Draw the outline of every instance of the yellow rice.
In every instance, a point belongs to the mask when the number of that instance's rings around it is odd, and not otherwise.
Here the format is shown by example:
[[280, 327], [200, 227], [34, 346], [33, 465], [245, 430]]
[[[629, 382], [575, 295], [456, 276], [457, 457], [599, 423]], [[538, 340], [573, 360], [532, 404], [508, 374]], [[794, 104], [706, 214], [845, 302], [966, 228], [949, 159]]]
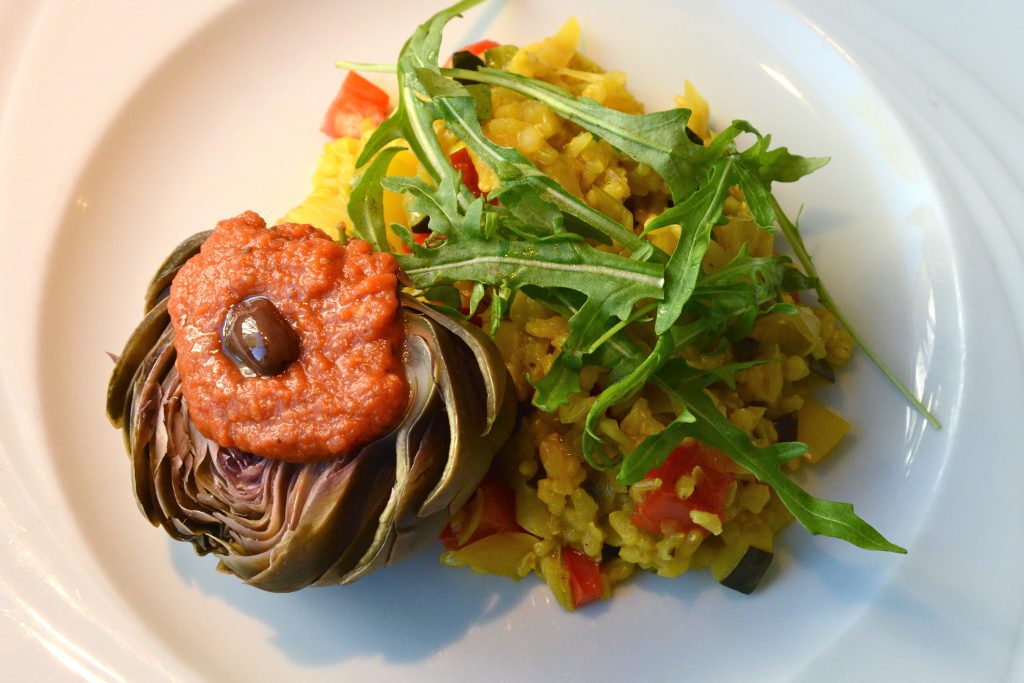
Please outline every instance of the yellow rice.
[[[693, 517], [699, 529], [660, 535], [638, 529], [630, 520], [634, 504], [659, 481], [643, 480], [629, 487], [617, 481], [614, 473], [589, 469], [580, 451], [583, 424], [593, 400], [590, 390], [604, 381], [603, 370], [586, 366], [580, 376], [582, 391], [551, 415], [531, 409], [516, 436], [500, 454], [495, 468], [516, 494], [517, 520], [527, 534], [517, 534], [503, 549], [461, 549], [444, 553], [443, 562], [518, 578], [534, 572], [547, 582], [560, 603], [572, 607], [567, 573], [560, 559], [562, 547], [574, 547], [602, 564], [603, 597], [638, 568], [673, 578], [692, 568], [709, 568], [721, 580], [751, 546], [772, 552], [774, 536], [791, 518], [772, 490], [745, 472], [738, 472], [722, 518], [709, 513]], [[764, 314], [749, 335], [757, 342], [755, 358], [772, 361], [738, 372], [734, 389], [719, 383], [709, 388], [714, 400], [729, 420], [761, 446], [777, 442], [776, 419], [797, 413], [801, 439], [811, 444], [805, 461], [817, 462], [832, 449], [850, 426], [808, 395], [811, 363], [819, 359], [838, 366], [850, 359], [852, 340], [827, 311], [792, 301], [798, 315]], [[567, 189], [629, 228], [637, 229], [666, 208], [669, 197], [664, 183], [650, 168], [619, 155], [610, 145], [557, 116], [545, 105], [497, 87], [492, 93], [493, 115], [482, 127], [494, 142], [514, 147]], [[623, 73], [606, 72], [578, 53], [579, 26], [571, 19], [555, 35], [519, 50], [507, 65], [509, 71], [550, 82], [572, 93], [625, 112], [639, 113], [643, 108], [628, 91]], [[519, 293], [494, 337], [514, 380], [519, 400], [528, 405], [534, 391], [530, 383], [544, 376], [569, 332], [566, 319]], [[312, 194], [284, 219], [309, 223], [335, 235], [350, 224], [346, 208], [356, 170], [353, 164], [370, 131], [362, 139], [342, 138], [326, 145], [314, 176]], [[664, 396], [649, 388], [627, 404], [614, 407], [599, 424], [600, 435], [627, 453], [647, 436], [663, 429], [677, 414]], [[732, 189], [723, 207], [729, 222], [716, 228], [702, 267], [709, 273], [729, 262], [744, 245], [753, 257], [773, 254], [773, 235], [756, 225], [738, 189]], [[711, 139], [708, 105], [688, 81], [676, 104], [691, 109], [690, 128], [705, 141]], [[710, 369], [735, 361], [732, 348], [710, 355], [693, 346], [683, 353], [692, 366]], [[425, 175], [410, 151], [397, 154], [388, 172], [393, 175]], [[401, 197], [386, 192], [385, 221], [409, 224], [409, 217]], [[671, 226], [652, 232], [649, 238], [667, 252], [673, 251], [680, 228]], [[492, 171], [474, 158], [483, 192], [498, 184]], [[463, 146], [438, 123], [436, 128], [449, 154]], [[673, 483], [681, 498], [694, 489], [692, 475]]]

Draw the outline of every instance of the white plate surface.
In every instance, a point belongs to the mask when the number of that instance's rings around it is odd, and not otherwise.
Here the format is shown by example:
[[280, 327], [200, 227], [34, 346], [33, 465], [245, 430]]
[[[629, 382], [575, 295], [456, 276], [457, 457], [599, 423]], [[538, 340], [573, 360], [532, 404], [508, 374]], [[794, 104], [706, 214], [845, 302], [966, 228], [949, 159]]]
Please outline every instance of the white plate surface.
[[[1024, 23], [1010, 2], [981, 8], [989, 31], [974, 30], [973, 14], [914, 3], [887, 13], [867, 4], [794, 2], [652, 2], [623, 15], [621, 2], [512, 0], [475, 10], [449, 30], [449, 48], [485, 37], [520, 43], [551, 33], [572, 13], [583, 23], [587, 52], [601, 63], [627, 71], [634, 91], [653, 108], [668, 106], [687, 78], [711, 101], [714, 122], [744, 117], [798, 153], [832, 156], [829, 166], [779, 194], [800, 217], [808, 245], [836, 296], [894, 369], [922, 394], [946, 425], [940, 432], [925, 427], [861, 356], [829, 398], [857, 427], [842, 453], [803, 480], [816, 494], [845, 500], [911, 554], [904, 557], [869, 553], [789, 528], [766, 584], [751, 598], [723, 590], [704, 574], [668, 581], [646, 576], [620, 590], [613, 601], [565, 615], [541, 586], [441, 569], [431, 551], [349, 587], [270, 596], [245, 587], [148, 525], [135, 508], [119, 436], [101, 414], [109, 363], [103, 351], [119, 349], [140, 311], [141, 292], [154, 268], [181, 238], [249, 208], [275, 219], [303, 197], [320, 147], [319, 116], [339, 83], [334, 58], [387, 62], [427, 11], [422, 2], [152, 3], [105, 0], [90, 4], [2, 4], [0, 91], [0, 237], [0, 541], [0, 667], [16, 679], [163, 680], [615, 680], [1020, 680], [1024, 539], [1014, 521], [1022, 518], [1024, 331], [1022, 234], [1013, 221], [1024, 213], [1022, 98], [1001, 85], [1000, 75], [1020, 75], [1020, 51], [1001, 48]], [[949, 35], [961, 36], [969, 48], [950, 46]]]

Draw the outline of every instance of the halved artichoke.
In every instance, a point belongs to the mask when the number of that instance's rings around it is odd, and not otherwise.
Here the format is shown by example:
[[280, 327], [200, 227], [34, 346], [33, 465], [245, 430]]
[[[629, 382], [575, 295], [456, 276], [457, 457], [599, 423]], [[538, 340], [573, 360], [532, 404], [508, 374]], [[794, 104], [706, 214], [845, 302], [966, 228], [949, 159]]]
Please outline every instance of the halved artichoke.
[[405, 416], [394, 429], [353, 454], [333, 460], [304, 464], [272, 460], [219, 445], [202, 435], [191, 420], [175, 365], [176, 356], [167, 308], [170, 283], [181, 266], [198, 251], [211, 232], [203, 232], [183, 241], [161, 266], [146, 292], [145, 316], [128, 341], [114, 368], [108, 387], [107, 414], [113, 424], [123, 430], [130, 460], [135, 494], [144, 516], [176, 539], [191, 542], [199, 554], [218, 554], [221, 568], [268, 592], [288, 592], [312, 585], [345, 584], [408, 555], [422, 540], [435, 537], [450, 515], [466, 502], [488, 469], [493, 455], [512, 433], [517, 401], [502, 358], [489, 338], [479, 329], [442, 315], [414, 299], [403, 297], [401, 311], [406, 343], [405, 366], [411, 397]]

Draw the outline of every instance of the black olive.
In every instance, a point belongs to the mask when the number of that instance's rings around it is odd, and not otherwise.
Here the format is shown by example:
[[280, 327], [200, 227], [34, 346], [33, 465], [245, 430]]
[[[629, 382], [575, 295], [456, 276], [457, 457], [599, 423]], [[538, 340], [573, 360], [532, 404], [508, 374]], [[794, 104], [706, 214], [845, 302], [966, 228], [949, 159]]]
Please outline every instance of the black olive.
[[758, 345], [757, 341], [749, 337], [745, 337], [737, 341], [733, 345], [733, 354], [735, 359], [740, 362], [745, 362], [753, 360], [758, 350]]
[[788, 414], [781, 417], [773, 423], [777, 433], [779, 442], [788, 442], [797, 441], [798, 421], [796, 414]]
[[222, 343], [224, 352], [237, 364], [245, 376], [271, 377], [281, 373], [299, 357], [300, 349], [299, 337], [272, 302], [265, 297], [260, 296], [242, 300], [230, 307], [226, 315], [222, 329]]
[[429, 216], [424, 214], [417, 222], [410, 227], [410, 231], [414, 233], [427, 233], [431, 232], [429, 225]]
[[773, 553], [755, 547], [750, 545], [734, 569], [720, 581], [722, 585], [745, 594], [750, 594], [758, 585], [770, 565], [773, 558]]
[[[452, 56], [452, 64], [453, 68], [475, 71], [486, 65], [483, 59], [473, 53], [466, 50], [456, 51]], [[474, 81], [463, 79], [456, 79], [456, 81], [464, 85], [473, 85]]]

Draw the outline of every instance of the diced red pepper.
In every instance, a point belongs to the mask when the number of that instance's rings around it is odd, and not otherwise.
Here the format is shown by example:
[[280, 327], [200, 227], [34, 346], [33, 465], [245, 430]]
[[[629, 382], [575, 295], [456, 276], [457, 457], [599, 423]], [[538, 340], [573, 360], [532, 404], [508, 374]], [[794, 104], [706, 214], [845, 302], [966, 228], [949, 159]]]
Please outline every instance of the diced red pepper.
[[461, 148], [450, 156], [450, 162], [455, 169], [461, 173], [463, 183], [471, 192], [475, 196], [480, 196], [479, 181], [478, 173], [466, 148]]
[[475, 55], [479, 56], [488, 50], [500, 46], [500, 43], [489, 39], [484, 39], [463, 47], [460, 51], [468, 51]]
[[599, 599], [602, 593], [601, 582], [600, 563], [579, 550], [567, 547], [562, 549], [562, 562], [569, 576], [569, 581], [574, 609]]
[[320, 130], [332, 138], [349, 137], [359, 137], [362, 133], [362, 124], [365, 119], [370, 119], [374, 125], [379, 125], [387, 115], [389, 101], [388, 94], [355, 72], [350, 71], [343, 82], [337, 94], [326, 113]]
[[[454, 516], [441, 532], [440, 539], [447, 549], [453, 550], [496, 533], [522, 531], [515, 518], [515, 496], [511, 488], [492, 476], [487, 476], [461, 511]], [[475, 527], [471, 530], [461, 528], [463, 523], [469, 523], [474, 515], [469, 514], [476, 506], [480, 506], [480, 514]], [[459, 543], [460, 537], [466, 537], [465, 542]]]
[[439, 535], [439, 539], [447, 550], [454, 550], [460, 547], [458, 536], [450, 520]]
[[634, 508], [631, 520], [635, 527], [651, 533], [661, 534], [665, 531], [687, 531], [695, 526], [689, 516], [690, 507], [672, 491], [660, 488], [649, 492], [640, 500]]
[[[648, 493], [636, 504], [631, 519], [632, 523], [639, 528], [652, 533], [663, 533], [667, 531], [687, 531], [697, 527], [690, 517], [690, 512], [696, 510], [707, 512], [721, 516], [724, 512], [730, 487], [734, 479], [733, 472], [735, 466], [724, 453], [697, 440], [689, 439], [673, 450], [662, 465], [651, 469], [644, 477], [649, 479], [658, 478], [662, 483], [660, 487]], [[676, 493], [675, 484], [680, 477], [691, 474], [698, 465], [703, 471], [691, 495], [682, 500]]]
[[[500, 46], [500, 43], [489, 39], [485, 39], [465, 46], [455, 52], [469, 52], [479, 57], [487, 50]], [[454, 54], [446, 60], [445, 66], [450, 68], [453, 63]]]

